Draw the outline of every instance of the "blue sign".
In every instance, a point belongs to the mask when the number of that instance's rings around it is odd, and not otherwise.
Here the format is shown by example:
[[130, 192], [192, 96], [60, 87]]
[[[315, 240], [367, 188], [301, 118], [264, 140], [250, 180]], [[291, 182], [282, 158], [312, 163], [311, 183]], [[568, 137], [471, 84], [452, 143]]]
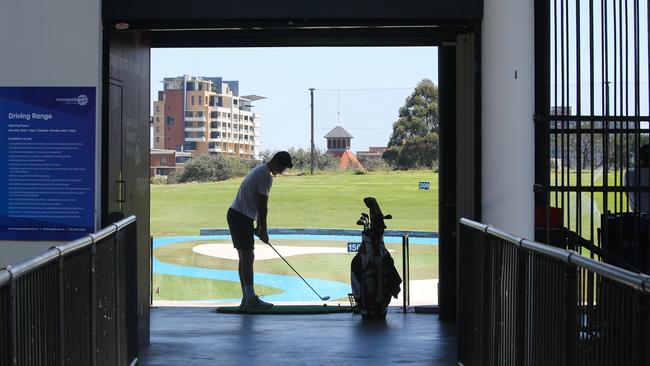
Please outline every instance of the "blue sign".
[[347, 251], [350, 252], [358, 252], [359, 248], [361, 245], [361, 243], [359, 242], [348, 242], [347, 245]]
[[419, 189], [422, 190], [429, 190], [430, 186], [430, 182], [428, 181], [420, 181], [419, 184]]
[[0, 145], [4, 147], [0, 154], [0, 213], [0, 240], [74, 240], [95, 230], [95, 148], [96, 92], [95, 87], [0, 87]]

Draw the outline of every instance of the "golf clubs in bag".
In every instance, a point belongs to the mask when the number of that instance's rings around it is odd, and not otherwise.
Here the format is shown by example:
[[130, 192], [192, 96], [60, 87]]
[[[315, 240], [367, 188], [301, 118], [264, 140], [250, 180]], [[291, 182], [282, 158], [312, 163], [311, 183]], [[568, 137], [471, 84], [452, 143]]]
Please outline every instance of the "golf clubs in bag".
[[396, 299], [400, 291], [400, 285], [402, 281], [395, 267], [394, 262], [383, 241], [383, 235], [386, 228], [384, 219], [392, 219], [391, 215], [384, 216], [374, 197], [365, 197], [364, 202], [369, 209], [370, 215], [363, 213], [357, 224], [363, 225], [362, 242], [357, 253], [351, 262], [351, 280], [352, 292], [358, 308], [364, 319], [379, 318], [385, 318], [387, 307], [393, 295]]

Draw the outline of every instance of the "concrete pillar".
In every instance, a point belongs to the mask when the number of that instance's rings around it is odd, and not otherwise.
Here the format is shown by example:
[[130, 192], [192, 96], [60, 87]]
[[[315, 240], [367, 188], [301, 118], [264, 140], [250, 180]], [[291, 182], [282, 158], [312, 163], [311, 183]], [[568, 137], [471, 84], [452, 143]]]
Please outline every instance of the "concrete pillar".
[[482, 124], [481, 142], [482, 162], [481, 168], [482, 180], [481, 194], [482, 200], [482, 221], [514, 234], [528, 238], [534, 238], [534, 212], [533, 195], [534, 173], [534, 126], [533, 122], [534, 100], [534, 0], [485, 0], [481, 42]]

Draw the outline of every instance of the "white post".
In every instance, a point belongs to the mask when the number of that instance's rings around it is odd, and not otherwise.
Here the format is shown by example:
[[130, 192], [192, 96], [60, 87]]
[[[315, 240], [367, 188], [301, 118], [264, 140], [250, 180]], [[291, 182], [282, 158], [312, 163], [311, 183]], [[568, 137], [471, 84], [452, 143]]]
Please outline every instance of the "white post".
[[482, 193], [482, 221], [514, 234], [532, 239], [534, 232], [534, 199], [533, 195], [534, 173], [534, 127], [533, 123], [534, 103], [534, 0], [485, 0], [481, 43], [482, 107]]

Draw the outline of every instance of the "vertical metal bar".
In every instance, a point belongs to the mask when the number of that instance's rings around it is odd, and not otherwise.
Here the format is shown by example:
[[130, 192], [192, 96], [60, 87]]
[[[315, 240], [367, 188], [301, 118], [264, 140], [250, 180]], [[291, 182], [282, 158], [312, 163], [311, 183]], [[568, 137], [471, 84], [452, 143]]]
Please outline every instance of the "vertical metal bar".
[[[553, 95], [554, 99], [554, 115], [558, 116], [558, 48], [558, 43], [557, 39], [558, 37], [557, 12], [558, 14], [557, 5], [557, 0], [554, 0], [553, 12], [554, 10], [553, 20], [554, 50], [553, 54], [554, 72], [554, 91]], [[555, 178], [554, 181], [554, 186], [558, 186], [559, 179], [558, 175], [559, 171], [558, 160], [561, 160], [561, 156], [558, 156], [558, 122], [556, 117], [553, 121], [554, 155], [553, 153], [555, 171], [554, 169]], [[560, 208], [559, 203], [558, 190], [555, 188], [555, 206]]]
[[[591, 165], [590, 186], [593, 189], [595, 180], [594, 178], [595, 172], [595, 151], [594, 132], [595, 100], [594, 60], [594, 11], [593, 7], [594, 1], [589, 1], [589, 71], [590, 75], [589, 88], [589, 92], [590, 114], [591, 118], [590, 127], [590, 151], [591, 157], [590, 161]], [[594, 216], [594, 212], [595, 203], [594, 190], [592, 189], [590, 193], [591, 200], [590, 205], [590, 237], [593, 243], [594, 241], [595, 227]]]
[[[618, 80], [618, 59], [617, 54], [618, 46], [617, 37], [618, 33], [617, 24], [616, 0], [612, 1], [612, 20], [613, 24], [612, 28], [613, 50], [612, 54], [613, 70], [613, 98], [612, 102], [613, 106], [613, 124], [616, 132], [620, 126], [619, 127], [618, 118], [618, 88], [620, 80]], [[618, 145], [619, 133], [615, 132], [613, 138], [614, 142], [613, 147], [613, 166], [614, 164], [613, 171], [614, 175], [613, 180], [613, 186], [616, 186], [618, 182]], [[616, 210], [618, 205], [618, 195], [614, 190], [614, 210]]]
[[608, 53], [609, 52], [607, 34], [607, 0], [601, 0], [601, 38], [603, 43], [602, 48], [603, 50], [602, 55], [603, 91], [602, 89], [603, 103], [603, 130], [603, 207], [603, 212], [608, 212], [608, 198], [609, 196], [607, 188], [609, 181], [609, 135], [608, 131], [609, 127], [609, 76]]
[[410, 254], [409, 241], [409, 237], [407, 233], [406, 235], [406, 266], [407, 282], [408, 284], [406, 289], [407, 305], [408, 306], [410, 306]]
[[565, 360], [565, 365], [575, 365], [577, 361], [578, 336], [579, 332], [578, 327], [578, 305], [576, 301], [579, 298], [576, 287], [577, 283], [577, 278], [576, 267], [569, 265], [564, 265], [564, 294], [565, 298], [564, 305], [566, 313], [565, 326]]
[[[639, 118], [641, 114], [640, 105], [640, 52], [641, 54], [640, 45], [640, 17], [639, 0], [635, 0], [634, 5], [634, 68], [635, 72], [634, 91], [634, 97], [635, 99], [634, 104], [635, 108], [634, 117]], [[641, 120], [637, 119], [635, 124], [634, 131], [635, 136], [634, 143], [634, 156], [636, 156], [640, 146], [641, 131], [640, 130]], [[635, 192], [628, 192], [628, 194], [633, 196], [637, 202], [640, 202], [640, 196]], [[638, 171], [639, 167], [635, 159], [632, 163]], [[636, 185], [637, 183], [630, 182], [629, 185]], [[646, 41], [650, 47], [650, 42]], [[640, 174], [637, 175], [640, 180]], [[628, 212], [630, 209], [628, 206]]]
[[[625, 70], [627, 70], [627, 64], [623, 62], [626, 60], [627, 53], [625, 57], [623, 52], [626, 48], [624, 47], [623, 40], [625, 39], [625, 45], [627, 45], [627, 38], [623, 37], [624, 33], [627, 37], [627, 28], [623, 29], [623, 0], [619, 0], [619, 52], [620, 58], [619, 62], [620, 68], [619, 72], [620, 86], [619, 99], [620, 103], [619, 112], [620, 117], [627, 116], [627, 109], [625, 96], [627, 88], [627, 81]], [[624, 118], [620, 118], [619, 123], [621, 127], [620, 136], [619, 157], [620, 159], [618, 172], [619, 180], [618, 185], [623, 186], [623, 163], [625, 158], [623, 146], [626, 144], [627, 133], [623, 131], [627, 128], [627, 124]], [[623, 198], [624, 192], [618, 191], [617, 195], [619, 196], [619, 212], [623, 212]]]
[[96, 270], [96, 263], [97, 251], [95, 239], [93, 236], [90, 250], [90, 302], [89, 316], [90, 318], [90, 360], [91, 366], [95, 366], [97, 363], [97, 305]]
[[639, 312], [639, 321], [634, 323], [638, 325], [637, 337], [641, 342], [639, 346], [639, 359], [638, 366], [650, 364], [650, 337], [648, 337], [650, 328], [650, 295], [644, 294], [640, 294], [637, 308]]
[[577, 221], [576, 232], [582, 236], [582, 162], [582, 120], [578, 119], [582, 116], [581, 99], [581, 36], [580, 29], [581, 23], [580, 0], [575, 0], [576, 14], [576, 24], [575, 28], [576, 36], [576, 114], [578, 117], [576, 120], [577, 129], [576, 140], [577, 171], [576, 182], [577, 191], [576, 192], [576, 211]]
[[58, 341], [59, 363], [61, 366], [65, 366], [66, 357], [65, 356], [65, 346], [66, 342], [65, 329], [65, 291], [64, 262], [64, 258], [59, 249], [59, 254], [57, 264], [57, 272], [58, 284], [57, 288], [58, 306]]
[[[566, 140], [563, 148], [566, 154], [566, 184], [561, 184], [566, 187], [571, 187], [571, 132], [570, 134], [571, 121], [569, 117], [573, 115], [571, 108], [571, 83], [571, 67], [570, 63], [571, 47], [571, 42], [569, 36], [569, 0], [563, 0], [562, 3], [564, 11], [564, 15], [562, 18], [562, 38], [564, 42], [563, 48], [564, 56], [562, 61], [564, 70], [563, 75], [562, 90], [563, 98], [562, 102], [565, 118], [562, 125], [566, 134]], [[566, 201], [565, 205], [569, 223], [569, 227], [571, 227], [571, 191], [566, 190]], [[564, 174], [561, 176], [564, 178]]]
[[115, 281], [115, 313], [116, 335], [115, 339], [116, 345], [116, 360], [120, 363], [127, 359], [123, 356], [122, 343], [122, 315], [121, 300], [122, 296], [121, 291], [121, 281], [122, 275], [120, 269], [120, 265], [121, 255], [119, 237], [119, 228], [114, 224], [116, 230], [113, 234], [113, 240], [114, 250], [113, 261]]
[[408, 285], [407, 275], [406, 272], [406, 263], [407, 259], [406, 252], [406, 241], [407, 235], [403, 233], [402, 238], [402, 267], [403, 289], [403, 295], [402, 293], [403, 301], [403, 313], [407, 313], [407, 299], [406, 292]]
[[[565, 101], [564, 82], [565, 84], [564, 73], [564, 60], [565, 62], [564, 53], [565, 48], [564, 45], [564, 0], [560, 0], [560, 107], [562, 117], [558, 119], [560, 120], [560, 151], [562, 163], [560, 167], [560, 187], [566, 187], [564, 181], [566, 173], [565, 173], [564, 168], [567, 164], [566, 153], [566, 145], [564, 141], [565, 133], [565, 128], [566, 122], [564, 118], [568, 113]], [[567, 192], [563, 190], [560, 193], [560, 205], [566, 214], [568, 214], [568, 210], [566, 210], [566, 206], [564, 203], [564, 198]]]
[[[9, 352], [8, 356], [9, 364], [13, 366], [17, 366], [18, 363], [17, 352], [17, 321], [16, 286], [16, 279], [14, 278], [12, 272], [12, 276], [10, 280], [8, 293], [9, 297], [9, 303], [8, 312], [9, 317], [8, 322], [9, 332]], [[9, 270], [11, 268], [6, 268]]]

